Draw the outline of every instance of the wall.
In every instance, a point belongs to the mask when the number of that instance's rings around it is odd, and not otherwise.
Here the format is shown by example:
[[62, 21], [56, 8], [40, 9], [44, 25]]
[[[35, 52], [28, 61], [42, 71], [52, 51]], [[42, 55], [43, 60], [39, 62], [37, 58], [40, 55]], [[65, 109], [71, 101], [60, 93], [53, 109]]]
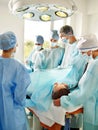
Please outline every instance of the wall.
[[86, 13], [85, 13], [87, 9], [86, 6], [86, 0], [74, 0], [77, 7], [77, 11], [71, 16], [71, 20], [70, 24], [73, 28], [76, 36], [78, 37], [86, 33], [87, 31], [87, 24]]
[[23, 39], [24, 34], [23, 27], [24, 29], [24, 24], [23, 20], [18, 18], [10, 13], [8, 7], [6, 3], [6, 5], [0, 4], [0, 17], [1, 15], [0, 20], [0, 33], [7, 31], [12, 31], [16, 34], [17, 38], [18, 48], [17, 47], [16, 58], [17, 58], [23, 62], [24, 57], [23, 53], [24, 55], [24, 47], [23, 49], [24, 37]]
[[95, 33], [97, 36], [98, 38], [98, 5], [97, 7], [98, 3], [98, 0], [92, 0], [94, 1], [90, 0], [87, 0], [88, 4], [87, 5], [88, 10], [87, 11], [87, 17], [88, 21], [87, 22], [87, 33]]
[[88, 21], [87, 25], [88, 25], [87, 29], [87, 33], [93, 33], [97, 35], [98, 38], [98, 14], [94, 14], [92, 15], [88, 15]]
[[72, 17], [71, 15], [71, 23], [70, 23], [74, 29], [75, 30], [75, 34], [78, 36], [84, 35], [90, 33], [95, 33], [98, 37], [98, 9], [97, 4], [98, 6], [98, 0], [92, 0], [94, 1], [90, 0], [81, 0], [83, 1], [79, 0], [75, 0], [76, 6], [77, 4], [78, 9]]

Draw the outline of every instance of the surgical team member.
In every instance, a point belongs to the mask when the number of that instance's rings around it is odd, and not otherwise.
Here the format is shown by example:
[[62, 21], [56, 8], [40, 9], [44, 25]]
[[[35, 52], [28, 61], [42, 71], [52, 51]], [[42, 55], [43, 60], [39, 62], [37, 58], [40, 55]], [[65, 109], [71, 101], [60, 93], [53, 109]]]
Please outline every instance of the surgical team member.
[[43, 65], [44, 59], [43, 49], [44, 50], [43, 48], [44, 40], [43, 36], [39, 35], [36, 36], [36, 37], [34, 49], [33, 50], [29, 56], [26, 61], [26, 64], [30, 67], [32, 71], [35, 71], [39, 69], [43, 69], [44, 67], [44, 63]]
[[74, 34], [73, 28], [71, 26], [67, 25], [64, 26], [63, 25], [60, 29], [60, 34], [59, 34], [61, 39], [64, 45], [65, 44], [66, 45], [65, 49], [65, 53], [62, 61], [61, 68], [65, 68], [69, 65], [73, 64], [74, 61], [75, 63], [74, 58], [76, 59], [76, 57], [79, 53], [78, 49], [76, 48], [78, 40], [76, 38]]
[[[37, 35], [35, 41], [35, 45], [33, 50], [29, 56], [26, 62], [29, 67], [30, 67], [32, 71], [39, 71], [40, 69], [44, 69], [45, 67], [44, 61], [45, 57], [43, 45], [44, 44], [44, 40], [43, 36], [39, 35]], [[42, 126], [41, 126], [39, 121], [37, 117], [33, 114], [33, 130], [43, 130]]]
[[[87, 61], [83, 58], [82, 54], [80, 54], [78, 48], [77, 50], [77, 46], [78, 40], [76, 38], [72, 27], [68, 25], [64, 25], [66, 26], [62, 26], [60, 30], [60, 35], [62, 42], [66, 45], [65, 48], [65, 53], [62, 61], [61, 68], [65, 68], [69, 66], [70, 65], [74, 66], [74, 68], [75, 66], [79, 74], [79, 80], [83, 74], [85, 66], [86, 66]], [[78, 128], [82, 127], [82, 116], [80, 115], [76, 115], [71, 119], [70, 128], [71, 126], [71, 130], [78, 130]]]
[[17, 43], [16, 37], [14, 33], [10, 31], [0, 34], [0, 48], [2, 51], [2, 53], [0, 57], [0, 130], [27, 130], [26, 121], [26, 117], [24, 109], [26, 94], [26, 90], [30, 83], [30, 78], [26, 68], [19, 62], [12, 57], [13, 53], [16, 52], [16, 41]]
[[98, 130], [98, 81], [97, 77], [98, 73], [98, 41], [95, 35], [87, 35], [89, 36], [84, 36], [84, 38], [79, 42], [78, 47], [78, 48], [83, 55], [84, 56], [88, 56], [89, 60], [87, 68], [84, 74], [80, 80], [78, 86], [78, 88], [72, 92], [67, 96], [62, 96], [60, 99], [54, 100], [54, 105], [59, 106], [61, 106], [68, 109], [75, 107], [79, 106], [77, 105], [82, 105], [84, 110], [83, 117], [83, 130]]
[[59, 46], [58, 39], [59, 41], [59, 35], [57, 30], [51, 30], [50, 43], [50, 47], [48, 51], [47, 49], [48, 53], [46, 57], [46, 69], [49, 69], [56, 68], [61, 65], [64, 54], [65, 49]]

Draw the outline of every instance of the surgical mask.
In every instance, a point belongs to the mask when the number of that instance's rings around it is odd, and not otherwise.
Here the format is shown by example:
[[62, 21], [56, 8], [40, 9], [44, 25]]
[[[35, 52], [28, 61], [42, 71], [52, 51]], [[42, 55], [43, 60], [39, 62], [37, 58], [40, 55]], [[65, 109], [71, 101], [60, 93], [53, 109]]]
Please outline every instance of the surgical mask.
[[15, 53], [14, 51], [11, 55], [12, 59], [13, 58], [15, 57]]
[[42, 47], [43, 46], [36, 45], [35, 48], [38, 52]]
[[82, 54], [86, 61], [89, 62], [89, 56], [85, 53], [86, 54]]
[[89, 61], [90, 61], [94, 60], [93, 55], [92, 57], [92, 53], [89, 57]]
[[62, 38], [62, 42], [65, 44], [68, 43], [68, 40], [64, 38]]
[[87, 54], [83, 54], [83, 55], [87, 61], [88, 62], [92, 61], [93, 60], [92, 53], [89, 57]]
[[51, 47], [53, 47], [57, 46], [57, 42], [51, 42]]
[[93, 55], [91, 50], [89, 57], [89, 61], [90, 63], [93, 59], [94, 61]]

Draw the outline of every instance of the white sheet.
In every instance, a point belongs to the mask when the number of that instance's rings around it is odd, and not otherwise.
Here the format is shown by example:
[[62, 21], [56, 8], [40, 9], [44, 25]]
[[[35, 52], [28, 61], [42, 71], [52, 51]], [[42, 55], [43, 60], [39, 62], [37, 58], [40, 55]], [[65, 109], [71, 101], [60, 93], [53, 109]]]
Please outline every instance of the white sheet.
[[69, 110], [67, 110], [61, 107], [57, 107], [52, 104], [51, 103], [51, 108], [47, 111], [46, 112], [42, 112], [38, 111], [33, 108], [29, 108], [32, 109], [34, 112], [38, 117], [40, 121], [41, 122], [45, 124], [50, 127], [55, 123], [57, 123], [61, 125], [65, 125], [65, 116], [66, 112], [71, 112], [76, 110], [82, 107], [80, 106], [76, 107]]

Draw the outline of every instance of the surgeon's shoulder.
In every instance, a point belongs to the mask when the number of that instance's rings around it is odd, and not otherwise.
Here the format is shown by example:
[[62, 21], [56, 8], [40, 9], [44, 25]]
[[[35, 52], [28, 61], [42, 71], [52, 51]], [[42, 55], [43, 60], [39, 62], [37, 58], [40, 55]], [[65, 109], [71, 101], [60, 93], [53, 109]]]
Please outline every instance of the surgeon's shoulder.
[[22, 70], [27, 71], [27, 70], [24, 64], [19, 60], [13, 59], [13, 62], [12, 62], [14, 66], [15, 67], [19, 70]]

